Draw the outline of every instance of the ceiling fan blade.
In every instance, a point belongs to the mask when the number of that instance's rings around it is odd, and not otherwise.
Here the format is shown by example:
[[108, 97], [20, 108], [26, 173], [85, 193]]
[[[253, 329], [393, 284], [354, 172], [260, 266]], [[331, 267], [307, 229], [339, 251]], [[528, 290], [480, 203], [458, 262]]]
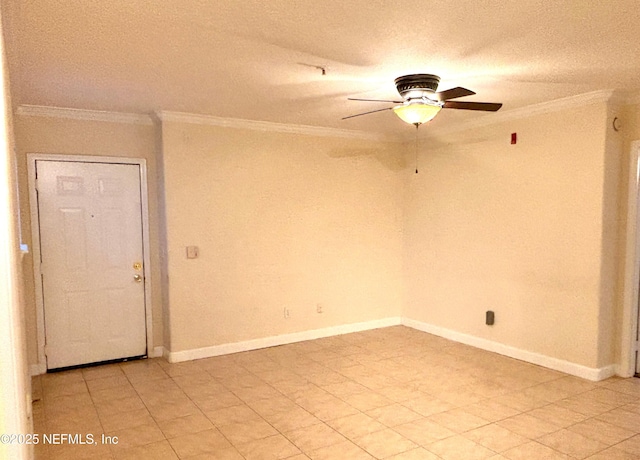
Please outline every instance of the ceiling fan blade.
[[356, 117], [373, 113], [378, 112], [389, 110], [393, 109], [393, 107], [387, 107], [389, 108], [385, 108], [371, 111], [358, 114], [345, 117], [342, 118], [342, 121], [343, 120]]
[[475, 95], [476, 93], [468, 89], [460, 87], [456, 87], [447, 90], [435, 93], [436, 96], [439, 101], [445, 101], [466, 96]]
[[399, 104], [404, 103], [404, 101], [385, 100], [371, 99], [350, 98], [347, 99], [353, 101], [358, 101], [377, 102], [394, 103]]
[[443, 107], [446, 108], [457, 109], [494, 112], [497, 111], [502, 107], [502, 103], [469, 102], [446, 101]]

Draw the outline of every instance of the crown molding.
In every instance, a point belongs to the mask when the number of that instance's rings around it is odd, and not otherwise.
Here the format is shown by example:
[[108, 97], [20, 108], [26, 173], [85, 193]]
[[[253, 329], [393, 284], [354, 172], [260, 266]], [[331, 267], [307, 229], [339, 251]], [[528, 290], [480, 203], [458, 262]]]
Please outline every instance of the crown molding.
[[[403, 135], [395, 135], [334, 128], [291, 124], [223, 117], [208, 115], [168, 111], [159, 111], [149, 114], [103, 111], [33, 105], [19, 105], [15, 113], [20, 116], [32, 116], [146, 125], [153, 125], [155, 121], [174, 122], [281, 133], [387, 142], [406, 142], [409, 138]], [[500, 112], [470, 120], [448, 127], [440, 127], [432, 133], [427, 134], [425, 138], [439, 136], [493, 125], [543, 114], [556, 112], [600, 102], [612, 102], [625, 105], [640, 104], [640, 92], [626, 97], [614, 90], [601, 90], [579, 95], [553, 100]]]
[[495, 113], [464, 122], [454, 126], [441, 128], [426, 137], [437, 136], [489, 126], [539, 115], [557, 112], [565, 110], [584, 106], [595, 103], [613, 101], [619, 101], [619, 94], [613, 90], [602, 90], [596, 91], [525, 106], [502, 112]]
[[323, 137], [328, 137], [378, 141], [389, 142], [400, 142], [404, 139], [394, 136], [383, 134], [352, 130], [304, 125], [289, 124], [233, 118], [218, 117], [209, 115], [193, 114], [189, 113], [166, 111], [160, 111], [155, 113], [155, 117], [163, 122], [172, 122], [252, 130], [268, 132], [276, 132], [290, 134], [298, 134]]
[[15, 111], [16, 115], [71, 119], [80, 120], [148, 125], [152, 125], [158, 121], [165, 121], [253, 130], [317, 136], [390, 142], [400, 142], [404, 139], [397, 136], [334, 128], [310, 126], [231, 118], [218, 117], [214, 116], [170, 111], [159, 111], [148, 115], [144, 114], [90, 110], [36, 105], [19, 105]]
[[149, 115], [143, 114], [119, 112], [103, 111], [68, 108], [48, 106], [32, 105], [21, 105], [16, 108], [15, 114], [21, 116], [33, 116], [40, 117], [61, 118], [78, 120], [108, 122], [147, 125], [153, 125], [152, 119]]

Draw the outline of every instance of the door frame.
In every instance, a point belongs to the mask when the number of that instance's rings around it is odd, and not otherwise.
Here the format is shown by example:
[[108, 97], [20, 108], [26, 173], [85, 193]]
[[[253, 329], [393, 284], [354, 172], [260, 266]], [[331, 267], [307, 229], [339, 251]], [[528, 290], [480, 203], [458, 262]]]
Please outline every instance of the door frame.
[[36, 160], [71, 162], [118, 164], [139, 165], [140, 177], [141, 201], [142, 234], [144, 273], [145, 286], [144, 286], [147, 356], [151, 356], [153, 352], [153, 323], [151, 298], [152, 288], [149, 233], [149, 222], [147, 173], [146, 160], [138, 158], [79, 155], [45, 154], [40, 153], [29, 153], [27, 157], [28, 179], [31, 223], [33, 266], [35, 290], [38, 367], [38, 373], [42, 374], [47, 372], [47, 366], [45, 352], [45, 317], [41, 265], [40, 227], [36, 185]]
[[626, 246], [624, 256], [625, 263], [621, 333], [621, 351], [619, 367], [617, 374], [623, 377], [632, 377], [636, 372], [636, 346], [638, 335], [639, 320], [640, 266], [640, 215], [639, 211], [640, 201], [640, 140], [632, 141], [630, 152], [626, 240]]

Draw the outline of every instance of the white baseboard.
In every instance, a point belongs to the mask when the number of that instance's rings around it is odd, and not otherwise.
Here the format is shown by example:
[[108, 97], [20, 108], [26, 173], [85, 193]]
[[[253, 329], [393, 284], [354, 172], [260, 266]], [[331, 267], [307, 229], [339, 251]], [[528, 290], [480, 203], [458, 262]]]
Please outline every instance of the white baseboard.
[[29, 366], [30, 376], [35, 376], [45, 374], [47, 371], [46, 364], [36, 363], [38, 364], [32, 364]]
[[[165, 357], [170, 363], [174, 363], [288, 344], [303, 341], [374, 329], [399, 325], [404, 325], [408, 327], [489, 351], [593, 381], [600, 381], [615, 375], [622, 375], [618, 366], [614, 364], [598, 368], [591, 368], [567, 361], [514, 347], [497, 342], [403, 317], [391, 317], [372, 321], [349, 324], [274, 336], [195, 349], [173, 352], [162, 346], [157, 346], [148, 354], [149, 358]], [[37, 363], [29, 366], [30, 375], [34, 376], [47, 373], [46, 364]]]
[[402, 324], [409, 327], [458, 342], [475, 347], [548, 368], [593, 381], [600, 381], [616, 374], [616, 365], [611, 365], [600, 368], [591, 368], [564, 360], [517, 348], [500, 343], [422, 322], [406, 318], [402, 318]]
[[196, 349], [172, 352], [165, 349], [165, 356], [170, 363], [174, 363], [217, 356], [287, 344], [355, 332], [399, 325], [403, 323], [401, 317], [392, 317], [377, 320], [336, 326], [325, 328], [280, 335], [245, 341], [218, 345]]

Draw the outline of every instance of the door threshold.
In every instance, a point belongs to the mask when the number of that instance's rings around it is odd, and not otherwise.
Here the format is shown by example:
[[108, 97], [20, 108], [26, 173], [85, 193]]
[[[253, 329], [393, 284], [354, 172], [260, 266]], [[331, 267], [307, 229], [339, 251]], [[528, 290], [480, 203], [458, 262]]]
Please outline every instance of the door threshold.
[[89, 368], [104, 365], [125, 362], [143, 359], [147, 358], [147, 354], [143, 355], [116, 359], [84, 364], [70, 366], [57, 368], [53, 369], [47, 369], [47, 373], [54, 373], [61, 372], [78, 369]]

